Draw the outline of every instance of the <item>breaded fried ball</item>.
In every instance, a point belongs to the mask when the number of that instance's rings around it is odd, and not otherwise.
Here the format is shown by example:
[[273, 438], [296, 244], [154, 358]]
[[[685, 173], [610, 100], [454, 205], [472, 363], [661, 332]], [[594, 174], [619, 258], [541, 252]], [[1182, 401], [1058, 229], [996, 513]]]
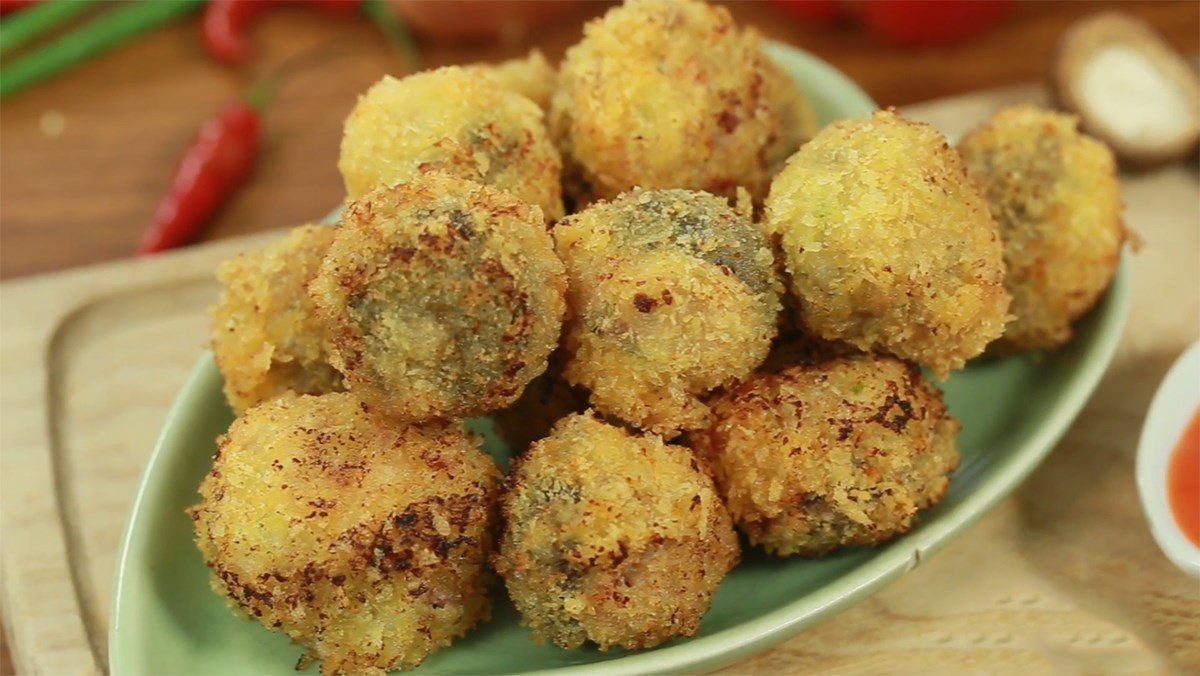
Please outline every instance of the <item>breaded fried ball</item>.
[[779, 287], [766, 237], [744, 212], [735, 210], [722, 198], [698, 191], [657, 190], [629, 192], [612, 202], [601, 202], [558, 223], [554, 230], [555, 244], [568, 272], [570, 316], [564, 345], [572, 355], [564, 371], [569, 382], [589, 388], [593, 405], [602, 412], [667, 437], [703, 425], [708, 411], [699, 398], [710, 390], [746, 375], [764, 359], [776, 330]]
[[818, 363], [839, 357], [856, 355], [861, 352], [848, 344], [825, 341], [800, 333], [789, 333], [778, 337], [764, 361], [756, 371], [763, 373], [778, 373], [794, 366]]
[[693, 636], [718, 584], [739, 558], [738, 538], [710, 477], [686, 447], [665, 444], [656, 435], [638, 436], [599, 420], [589, 412], [563, 418], [549, 437], [538, 442], [514, 463], [501, 502], [503, 529], [494, 566], [505, 580], [510, 597], [537, 641], [551, 641], [564, 648], [574, 648], [589, 640], [604, 650], [616, 646], [631, 649], [649, 648], [675, 636]]
[[309, 285], [310, 293], [331, 333], [333, 365], [344, 375], [347, 388], [387, 413], [408, 420], [479, 415], [505, 407], [517, 399], [528, 382], [545, 370], [548, 356], [557, 345], [565, 306], [566, 277], [538, 208], [528, 206], [504, 191], [441, 174], [432, 173], [366, 194], [348, 206], [318, 275]]
[[1090, 309], [1107, 288], [1114, 274], [1126, 234], [1121, 215], [1122, 206], [1113, 155], [1105, 145], [1077, 131], [1077, 118], [1022, 104], [999, 111], [986, 123], [961, 141], [959, 149], [972, 174], [978, 179], [1000, 225], [1007, 267], [1006, 286], [1013, 299], [1013, 320], [1005, 329], [1004, 344], [1016, 349], [1047, 349], [1065, 344], [1072, 337], [1072, 323]]
[[713, 422], [709, 428], [690, 437], [694, 449], [712, 464], [717, 483], [737, 525], [753, 543], [776, 555], [820, 556], [842, 545], [879, 545], [910, 529], [918, 511], [937, 503], [948, 488], [948, 475], [960, 462], [955, 439], [961, 425], [948, 414], [940, 392], [925, 380], [917, 367], [886, 356], [859, 355], [792, 367], [777, 374], [762, 374], [740, 384], [713, 401]]
[[878, 111], [871, 118], [843, 120], [825, 128], [795, 154], [774, 181], [766, 204], [768, 227], [779, 240], [804, 330], [822, 339], [845, 341], [865, 351], [884, 351], [931, 368], [940, 377], [961, 366], [1001, 334], [1008, 317], [1009, 297], [1003, 286], [1004, 267], [998, 227], [974, 182], [968, 177], [960, 157], [935, 130], [924, 124], [911, 122], [890, 111]]
[[466, 66], [467, 71], [491, 77], [503, 88], [526, 97], [545, 110], [549, 109], [550, 101], [557, 84], [557, 73], [539, 50], [533, 49], [525, 57], [507, 60], [496, 64], [482, 63]]
[[513, 451], [518, 453], [522, 452], [534, 442], [545, 437], [559, 420], [572, 413], [578, 413], [588, 409], [588, 396], [586, 391], [567, 382], [563, 373], [567, 356], [560, 348], [550, 355], [547, 371], [529, 383], [519, 399], [509, 407], [495, 413], [493, 417], [499, 433]]
[[310, 658], [323, 659], [323, 674], [363, 673], [416, 665], [490, 615], [488, 562], [500, 475], [491, 458], [479, 449], [479, 439], [463, 431], [457, 423], [431, 422], [407, 426], [391, 424], [348, 392], [315, 396], [286, 396], [250, 409], [221, 437], [213, 468], [200, 485], [201, 502], [190, 510], [199, 547], [213, 573], [212, 588], [266, 627], [282, 631], [307, 650]]
[[765, 57], [757, 33], [737, 28], [727, 10], [691, 0], [629, 0], [585, 26], [583, 40], [568, 51], [559, 72], [559, 86], [551, 102], [550, 126], [571, 173], [577, 174], [587, 192], [582, 199], [611, 198], [634, 187], [700, 189], [732, 196], [739, 185], [761, 197], [769, 179], [767, 149], [780, 132], [779, 110], [767, 98]]
[[260, 251], [241, 254], [221, 264], [216, 274], [223, 287], [222, 296], [212, 311], [211, 347], [223, 377], [226, 400], [238, 415], [250, 407], [290, 391], [301, 394], [319, 394], [342, 390], [342, 376], [329, 363], [327, 335], [306, 292], [306, 285], [316, 273], [334, 235], [333, 228], [315, 225], [297, 227], [285, 238]]
[[380, 186], [407, 180], [424, 171], [439, 171], [509, 191], [527, 203], [540, 206], [547, 218], [556, 219], [563, 215], [560, 178], [561, 160], [546, 131], [542, 111], [532, 101], [469, 69], [451, 66], [412, 75], [400, 80], [386, 76], [362, 95], [345, 123], [338, 166], [350, 198], [356, 198]]

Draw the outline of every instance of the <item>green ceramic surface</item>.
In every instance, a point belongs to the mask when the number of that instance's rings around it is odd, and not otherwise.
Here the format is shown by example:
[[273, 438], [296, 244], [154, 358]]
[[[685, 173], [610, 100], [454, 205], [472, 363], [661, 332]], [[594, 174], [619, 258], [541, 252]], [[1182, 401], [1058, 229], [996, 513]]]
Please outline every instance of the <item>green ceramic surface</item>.
[[[605, 674], [662, 673], [712, 669], [758, 652], [841, 610], [915, 566], [1013, 490], [1053, 447], [1086, 401], [1110, 361], [1126, 316], [1129, 296], [1124, 263], [1107, 295], [1080, 325], [1076, 340], [1055, 354], [980, 361], [955, 374], [943, 385], [950, 410], [964, 423], [960, 439], [963, 461], [942, 504], [924, 514], [913, 532], [878, 549], [852, 549], [818, 560], [769, 558], [753, 548], [745, 550], [742, 562], [721, 584], [695, 638], [675, 640], [646, 652], [567, 650], [533, 643], [501, 591], [493, 619], [421, 665], [420, 672], [455, 674], [508, 673], [557, 669]], [[113, 674], [290, 674], [302, 651], [283, 636], [237, 616], [208, 587], [208, 573], [193, 542], [191, 522], [182, 510], [198, 500], [196, 488], [210, 467], [216, 436], [225, 431], [233, 417], [221, 395], [221, 378], [209, 354], [196, 367], [169, 414], [136, 498], [122, 548], [110, 626], [110, 667]], [[870, 112], [875, 105], [852, 83], [815, 57], [781, 45], [770, 45], [771, 55], [788, 67], [809, 94], [822, 121]], [[489, 433], [486, 449], [502, 461], [509, 455], [503, 444]], [[488, 421], [474, 422], [490, 433]]]

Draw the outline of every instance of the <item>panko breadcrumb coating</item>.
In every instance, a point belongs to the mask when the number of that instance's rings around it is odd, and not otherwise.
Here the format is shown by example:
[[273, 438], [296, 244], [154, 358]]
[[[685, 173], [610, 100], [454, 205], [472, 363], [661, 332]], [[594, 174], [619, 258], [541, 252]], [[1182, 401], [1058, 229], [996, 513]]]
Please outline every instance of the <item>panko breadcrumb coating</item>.
[[794, 366], [815, 364], [839, 357], [858, 355], [860, 351], [844, 343], [824, 341], [801, 333], [788, 333], [777, 338], [766, 358], [756, 371], [766, 373], [778, 373]]
[[701, 189], [732, 196], [739, 185], [761, 197], [771, 176], [767, 149], [780, 134], [779, 109], [768, 98], [766, 63], [757, 32], [737, 28], [727, 10], [691, 0], [628, 0], [585, 26], [583, 40], [568, 51], [559, 72], [559, 86], [551, 102], [550, 127], [570, 172], [586, 194], [577, 196], [582, 201], [597, 198], [610, 199], [632, 187]]
[[565, 306], [566, 277], [538, 208], [528, 206], [504, 191], [441, 174], [432, 173], [366, 194], [348, 206], [318, 275], [308, 288], [331, 333], [333, 365], [344, 374], [347, 388], [387, 413], [409, 420], [480, 415], [515, 402], [528, 382], [545, 370], [548, 356], [557, 345]]
[[571, 356], [565, 370], [567, 380], [590, 389], [592, 405], [606, 414], [670, 438], [682, 430], [703, 426], [708, 411], [699, 398], [710, 390], [746, 375], [763, 360], [775, 334], [779, 287], [766, 237], [744, 212], [736, 211], [722, 198], [698, 191], [657, 190], [629, 192], [610, 203], [602, 201], [558, 223], [554, 230], [555, 244], [568, 272], [570, 314], [564, 343]]
[[713, 424], [690, 438], [694, 448], [711, 463], [718, 484], [735, 521], [752, 542], [775, 554], [817, 556], [847, 544], [879, 545], [910, 529], [918, 511], [939, 502], [960, 459], [955, 443], [960, 424], [948, 414], [939, 391], [924, 380], [918, 368], [890, 357], [861, 355], [785, 369], [780, 374], [758, 375], [713, 401]]
[[588, 409], [588, 396], [586, 391], [567, 382], [563, 374], [567, 355], [560, 349], [550, 355], [547, 371], [528, 384], [519, 399], [509, 407], [497, 412], [493, 416], [498, 432], [516, 454], [522, 452], [534, 442], [547, 436], [557, 422], [571, 413], [578, 413]]
[[386, 76], [362, 95], [345, 123], [338, 166], [350, 198], [356, 198], [380, 186], [407, 180], [422, 172], [439, 171], [509, 191], [525, 202], [540, 206], [547, 218], [556, 219], [563, 215], [561, 192], [561, 160], [546, 131], [542, 111], [532, 101], [469, 69], [451, 66], [411, 75], [401, 80]]
[[323, 662], [323, 674], [360, 673], [416, 665], [490, 615], [488, 589], [492, 578], [487, 568], [500, 474], [492, 460], [479, 449], [479, 439], [463, 431], [457, 423], [432, 422], [410, 426], [389, 424], [350, 393], [285, 397], [251, 408], [221, 437], [213, 468], [200, 485], [201, 503], [191, 509], [199, 548], [213, 573], [212, 588], [266, 627], [283, 631]]
[[880, 350], [929, 367], [940, 377], [961, 366], [1001, 334], [1008, 317], [1009, 297], [1003, 286], [1004, 267], [998, 226], [958, 154], [928, 125], [912, 122], [890, 111], [878, 111], [871, 118], [844, 120], [826, 127], [796, 153], [774, 181], [766, 204], [768, 227], [779, 240], [804, 330], [820, 338], [845, 341], [865, 351]]
[[665, 444], [654, 435], [638, 436], [597, 419], [589, 412], [563, 418], [548, 438], [538, 442], [514, 463], [501, 502], [503, 529], [494, 567], [504, 577], [511, 599], [538, 642], [548, 640], [569, 649], [589, 640], [603, 649], [619, 646], [630, 650], [651, 647], [675, 636], [693, 636], [718, 584], [740, 557], [736, 534], [709, 475], [686, 447]]
[[526, 97], [545, 110], [549, 109], [550, 101], [557, 84], [557, 73], [539, 50], [533, 49], [525, 57], [512, 59], [495, 64], [481, 63], [465, 67], [468, 72], [481, 74], [492, 78], [503, 88]]
[[1064, 344], [1072, 337], [1072, 323], [1092, 307], [1110, 283], [1116, 268], [1125, 236], [1114, 156], [1105, 145], [1077, 131], [1077, 118], [1024, 104], [999, 111], [986, 123], [961, 141], [959, 149], [973, 175], [978, 179], [1000, 225], [1007, 267], [1006, 286], [1013, 299], [1012, 313], [1016, 318], [1005, 328], [1004, 345], [1019, 349], [1046, 349]]
[[223, 376], [226, 399], [236, 413], [290, 391], [301, 394], [318, 394], [342, 390], [342, 376], [330, 365], [327, 347], [328, 337], [306, 292], [306, 285], [316, 273], [334, 235], [333, 228], [315, 225], [297, 227], [285, 238], [257, 252], [242, 254], [221, 264], [216, 274], [224, 288], [219, 302], [212, 310], [213, 319], [211, 344], [217, 364]]

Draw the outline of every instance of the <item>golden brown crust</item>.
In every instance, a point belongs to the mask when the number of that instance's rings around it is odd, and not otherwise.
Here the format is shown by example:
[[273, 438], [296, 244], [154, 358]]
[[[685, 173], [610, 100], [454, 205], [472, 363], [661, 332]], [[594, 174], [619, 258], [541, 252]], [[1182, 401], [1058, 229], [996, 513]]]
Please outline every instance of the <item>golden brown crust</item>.
[[768, 355], [757, 372], [770, 373], [778, 373], [795, 366], [809, 366], [822, 363], [838, 357], [848, 357], [856, 355], [861, 352], [848, 344], [826, 341], [799, 332], [782, 335], [774, 342]]
[[479, 450], [479, 440], [454, 423], [434, 422], [404, 427], [386, 422], [353, 395], [343, 393], [318, 396], [285, 396], [246, 411], [220, 440], [212, 470], [200, 485], [201, 502], [191, 509], [199, 547], [213, 573], [213, 588], [262, 625], [285, 632], [315, 658], [324, 659], [323, 674], [351, 673], [415, 665], [488, 616], [490, 575], [487, 567], [499, 473], [491, 459]]
[[858, 355], [789, 368], [777, 374], [758, 375], [712, 401], [713, 425], [688, 437], [693, 448], [709, 461], [735, 523], [751, 540], [773, 554], [816, 556], [848, 544], [879, 545], [910, 529], [918, 511], [937, 503], [948, 488], [948, 476], [960, 459], [954, 442], [961, 425], [947, 413], [940, 392], [926, 381], [916, 367], [890, 357]]
[[768, 148], [780, 135], [780, 109], [767, 97], [767, 57], [761, 52], [759, 36], [754, 31], [738, 29], [726, 9], [692, 1], [630, 0], [585, 26], [583, 40], [568, 51], [560, 70], [560, 83], [551, 103], [550, 126], [572, 177], [565, 187], [584, 193], [576, 196], [581, 204], [597, 198], [610, 199], [634, 187], [701, 189], [732, 196], [739, 185], [762, 197], [771, 171]]
[[257, 252], [242, 254], [221, 264], [216, 275], [223, 286], [221, 298], [212, 310], [211, 344], [217, 364], [223, 376], [226, 399], [236, 413], [285, 393], [318, 394], [342, 390], [342, 376], [329, 364], [328, 337], [306, 292], [306, 285], [316, 273], [333, 237], [333, 228], [315, 225], [297, 227], [285, 238]]
[[490, 77], [503, 88], [526, 97], [536, 104], [544, 111], [549, 109], [550, 101], [557, 84], [557, 73], [539, 49], [532, 49], [525, 57], [512, 59], [497, 63], [480, 63], [465, 67], [467, 71]]
[[820, 338], [845, 341], [862, 350], [880, 350], [928, 366], [940, 377], [961, 366], [1003, 332], [1010, 300], [1003, 287], [1004, 268], [998, 227], [958, 154], [930, 126], [909, 121], [891, 111], [880, 111], [870, 118], [843, 120], [826, 127], [796, 153], [773, 182], [766, 206], [768, 228], [779, 241], [804, 330]]
[[501, 504], [503, 527], [495, 568], [505, 579], [509, 594], [537, 641], [548, 640], [569, 649], [591, 640], [602, 649], [618, 646], [628, 649], [648, 648], [675, 636], [693, 636], [718, 583], [739, 558], [738, 543], [728, 515], [707, 473], [686, 448], [665, 444], [654, 435], [638, 436], [598, 420], [591, 412], [563, 418], [548, 438], [538, 442], [514, 463]]
[[345, 123], [338, 166], [352, 200], [380, 186], [406, 180], [426, 171], [439, 171], [509, 191], [523, 201], [539, 206], [551, 221], [563, 215], [560, 177], [562, 163], [545, 127], [542, 110], [527, 98], [505, 88], [494, 77], [481, 77], [470, 69], [452, 66], [412, 75], [400, 80], [386, 76], [362, 95]]
[[500, 434], [514, 453], [522, 453], [534, 442], [547, 436], [555, 424], [567, 415], [584, 411], [588, 406], [588, 395], [586, 391], [569, 383], [562, 374], [568, 355], [560, 348], [550, 356], [547, 370], [528, 384], [519, 399], [509, 407], [495, 413], [493, 418]]
[[610, 203], [603, 201], [558, 223], [553, 230], [557, 249], [568, 270], [570, 315], [563, 344], [571, 356], [564, 371], [567, 381], [590, 389], [592, 404], [603, 413], [670, 438], [681, 430], [701, 427], [708, 413], [700, 399], [707, 391], [746, 375], [764, 359], [776, 329], [779, 286], [766, 238], [745, 213], [730, 208], [724, 199], [699, 191], [649, 190], [629, 192]]
[[378, 189], [349, 204], [320, 272], [310, 285], [310, 293], [331, 333], [333, 363], [344, 375], [348, 388], [388, 413], [407, 420], [480, 415], [512, 404], [528, 382], [545, 370], [547, 358], [557, 344], [565, 305], [565, 276], [537, 207], [530, 207], [498, 189], [431, 172], [392, 187]]
[[1093, 307], [1114, 276], [1125, 237], [1119, 185], [1112, 153], [1101, 143], [1076, 131], [1076, 118], [1026, 105], [1002, 109], [960, 142], [959, 149], [970, 170], [981, 185], [1000, 226], [1007, 272], [1005, 285], [1013, 299], [1011, 311], [1015, 318], [1005, 329], [1003, 349], [1050, 349], [1066, 343], [1072, 336], [1072, 323]]

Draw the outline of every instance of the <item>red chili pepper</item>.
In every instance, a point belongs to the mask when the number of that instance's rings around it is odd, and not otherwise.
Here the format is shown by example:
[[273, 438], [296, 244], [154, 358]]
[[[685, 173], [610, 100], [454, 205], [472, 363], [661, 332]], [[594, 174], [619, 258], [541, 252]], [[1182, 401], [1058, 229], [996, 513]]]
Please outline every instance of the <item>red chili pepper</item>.
[[255, 17], [273, 3], [250, 0], [211, 0], [205, 8], [203, 16], [202, 31], [204, 46], [209, 55], [218, 61], [227, 64], [236, 64], [244, 62], [249, 56], [250, 48], [245, 36], [245, 32]]
[[228, 197], [249, 175], [257, 158], [261, 129], [261, 112], [270, 101], [285, 77], [304, 65], [318, 60], [329, 61], [331, 54], [329, 47], [308, 50], [288, 60], [258, 82], [243, 99], [226, 105], [217, 115], [204, 123], [184, 154], [167, 193], [158, 204], [151, 223], [136, 250], [139, 255], [150, 254], [179, 246], [190, 242]]
[[211, 0], [205, 8], [202, 26], [203, 44], [210, 56], [221, 63], [232, 65], [243, 63], [249, 58], [251, 50], [246, 34], [252, 23], [267, 9], [292, 4], [310, 4], [331, 15], [349, 15], [359, 6], [359, 0], [303, 0], [299, 2], [279, 2], [268, 0]]
[[228, 105], [203, 125], [186, 152], [177, 169], [169, 191], [158, 205], [151, 225], [144, 235], [137, 250], [138, 255], [151, 254], [189, 243], [228, 196], [250, 173], [258, 152], [260, 133], [260, 109], [248, 101], [238, 101]]
[[854, 11], [872, 35], [881, 42], [899, 46], [937, 46], [960, 42], [975, 36], [997, 23], [1012, 6], [1012, 0], [867, 0], [852, 4]]

